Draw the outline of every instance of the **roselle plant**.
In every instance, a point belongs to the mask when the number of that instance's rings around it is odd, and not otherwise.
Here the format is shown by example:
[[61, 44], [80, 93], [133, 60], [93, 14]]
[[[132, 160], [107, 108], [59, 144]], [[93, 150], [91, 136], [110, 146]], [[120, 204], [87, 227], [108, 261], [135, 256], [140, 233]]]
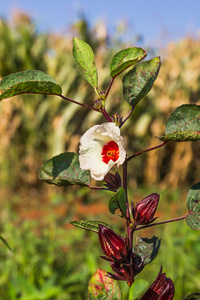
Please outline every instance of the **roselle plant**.
[[[186, 199], [188, 211], [186, 215], [163, 221], [157, 221], [156, 210], [161, 197], [156, 193], [148, 195], [138, 203], [130, 202], [127, 195], [128, 185], [127, 170], [130, 161], [143, 153], [160, 148], [171, 142], [200, 141], [200, 106], [191, 104], [178, 107], [170, 116], [166, 124], [165, 135], [156, 138], [161, 142], [151, 148], [145, 149], [137, 153], [127, 153], [123, 135], [123, 126], [133, 113], [136, 106], [151, 89], [158, 75], [161, 63], [159, 56], [141, 63], [147, 54], [143, 49], [134, 47], [122, 50], [113, 57], [110, 67], [111, 81], [106, 91], [99, 90], [97, 71], [93, 52], [88, 44], [75, 37], [73, 41], [73, 55], [76, 66], [95, 91], [97, 98], [89, 105], [71, 99], [63, 95], [61, 87], [49, 76], [38, 70], [30, 70], [8, 75], [0, 83], [0, 100], [27, 93], [55, 95], [65, 100], [102, 114], [105, 118], [105, 122], [89, 128], [80, 139], [79, 154], [70, 152], [58, 155], [48, 160], [41, 168], [39, 172], [39, 179], [49, 184], [61, 186], [78, 185], [98, 190], [102, 189], [113, 193], [108, 205], [109, 212], [115, 214], [119, 210], [118, 222], [124, 222], [127, 230], [125, 236], [121, 236], [115, 229], [103, 221], [86, 220], [72, 221], [71, 225], [96, 232], [103, 255], [100, 257], [109, 263], [113, 272], [108, 272], [98, 269], [89, 282], [88, 291], [89, 299], [121, 299], [121, 292], [117, 280], [126, 281], [129, 289], [129, 300], [139, 299], [146, 300], [169, 300], [174, 298], [175, 287], [173, 281], [161, 270], [165, 266], [160, 266], [159, 274], [152, 274], [153, 282], [150, 287], [148, 282], [142, 279], [137, 280], [136, 276], [152, 261], [156, 258], [160, 245], [160, 239], [156, 237], [149, 239], [140, 238], [137, 244], [133, 244], [133, 236], [135, 231], [149, 227], [171, 222], [185, 220], [188, 226], [195, 230], [200, 230], [200, 182], [193, 185], [189, 191]], [[108, 96], [116, 77], [129, 68], [131, 68], [123, 78], [123, 94], [126, 101], [130, 106], [130, 111], [127, 116], [121, 116], [120, 111], [110, 117], [106, 109], [106, 102], [109, 101]], [[200, 299], [200, 293], [196, 292], [184, 299]], [[122, 176], [117, 172], [111, 172], [114, 165], [122, 169]], [[92, 178], [97, 181], [101, 181], [101, 185], [92, 185]]]

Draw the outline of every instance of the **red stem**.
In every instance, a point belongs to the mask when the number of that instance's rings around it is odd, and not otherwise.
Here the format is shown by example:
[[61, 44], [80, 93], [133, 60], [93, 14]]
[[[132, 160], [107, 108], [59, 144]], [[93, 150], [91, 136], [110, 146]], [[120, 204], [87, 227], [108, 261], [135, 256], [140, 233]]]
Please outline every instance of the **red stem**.
[[130, 249], [132, 252], [133, 239], [133, 235], [135, 227], [133, 228], [130, 227], [131, 220], [130, 218], [130, 214], [128, 198], [127, 191], [127, 161], [125, 161], [123, 165], [123, 187], [125, 191], [126, 195], [126, 218], [127, 230], [127, 234], [129, 242]]
[[111, 79], [111, 80], [108, 88], [105, 95], [105, 99], [106, 99], [110, 91], [112, 85], [114, 81], [114, 78]]
[[[100, 109], [96, 108], [83, 103], [78, 102], [69, 98], [64, 96], [65, 95], [59, 94], [61, 95], [57, 95], [59, 96], [63, 99], [79, 105], [96, 111], [99, 112], [100, 112], [104, 115], [108, 122], [112, 122], [112, 120], [105, 109], [106, 108]], [[109, 85], [107, 90], [106, 92], [105, 99], [106, 99], [109, 93], [114, 80], [114, 78], [112, 78]]]
[[157, 149], [163, 146], [168, 142], [166, 141], [164, 141], [164, 142], [158, 145], [144, 150], [134, 154], [134, 155], [131, 156], [126, 159], [127, 162], [131, 160], [131, 159], [144, 153], [147, 152]]
[[126, 204], [127, 208], [126, 213], [126, 217], [129, 224], [130, 222], [130, 218], [129, 205], [128, 201], [127, 188], [127, 161], [125, 161], [123, 165], [123, 187], [125, 191], [126, 195]]
[[108, 122], [112, 122], [112, 120], [105, 109], [105, 108], [101, 110], [102, 114], [104, 115]]
[[122, 126], [128, 119], [131, 115], [135, 107], [136, 106], [132, 106], [132, 108], [125, 119], [124, 119], [120, 125], [120, 129]]
[[[104, 98], [104, 105], [105, 107], [105, 101], [107, 98], [109, 93], [114, 80], [113, 78], [112, 78], [109, 85], [105, 95]], [[101, 109], [101, 111], [107, 120], [108, 122], [112, 122], [112, 120], [108, 114], [105, 108], [104, 106], [103, 109]]]
[[103, 114], [107, 120], [108, 122], [112, 122], [111, 118], [110, 118], [105, 109], [99, 109], [88, 105], [83, 103], [78, 102], [69, 98], [64, 96], [65, 95], [60, 94], [62, 95], [59, 95], [61, 98], [68, 101], [79, 105], [87, 108], [90, 109], [94, 110]]
[[[89, 185], [87, 186], [91, 189], [105, 190], [111, 191], [109, 190], [111, 189], [109, 189], [105, 187], [106, 188], [99, 186], [93, 186]], [[113, 191], [113, 190], [112, 189], [112, 191]]]
[[168, 223], [182, 220], [186, 218], [188, 214], [187, 214], [184, 216], [180, 217], [164, 221], [154, 223], [146, 225], [145, 225], [135, 228], [135, 230], [140, 230], [145, 228], [154, 226]]
[[61, 94], [62, 95], [58, 95], [63, 99], [79, 105], [87, 108], [92, 109], [98, 112], [102, 112], [97, 108], [95, 108], [86, 104], [78, 102], [69, 98], [68, 98]]

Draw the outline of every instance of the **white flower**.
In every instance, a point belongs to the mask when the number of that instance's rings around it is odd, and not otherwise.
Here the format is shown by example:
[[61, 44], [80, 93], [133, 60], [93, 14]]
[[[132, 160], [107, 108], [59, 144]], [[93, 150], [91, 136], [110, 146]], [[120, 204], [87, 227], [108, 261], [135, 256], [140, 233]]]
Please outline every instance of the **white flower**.
[[90, 170], [92, 177], [96, 180], [102, 180], [111, 168], [116, 164], [117, 166], [122, 165], [124, 161], [126, 156], [126, 152], [124, 148], [124, 139], [120, 134], [120, 130], [118, 126], [111, 122], [100, 125], [96, 125], [87, 130], [84, 135], [80, 139], [79, 158], [80, 166], [82, 170]]

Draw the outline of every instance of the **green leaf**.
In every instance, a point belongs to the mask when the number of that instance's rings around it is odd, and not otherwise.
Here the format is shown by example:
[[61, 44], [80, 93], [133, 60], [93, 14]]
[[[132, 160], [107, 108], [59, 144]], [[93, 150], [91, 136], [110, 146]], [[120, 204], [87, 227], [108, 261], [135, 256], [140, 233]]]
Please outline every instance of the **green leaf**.
[[15, 96], [16, 95], [28, 93], [47, 94], [54, 94], [59, 95], [63, 92], [62, 91], [61, 87], [56, 83], [56, 81], [46, 74], [41, 71], [37, 70], [27, 70], [29, 71], [24, 71], [12, 74], [9, 75], [3, 78], [0, 83], [0, 100]]
[[135, 106], [151, 89], [157, 77], [160, 67], [160, 57], [156, 57], [148, 61], [142, 63], [135, 67], [124, 76], [123, 81], [123, 94], [125, 99], [130, 105]]
[[125, 217], [126, 215], [126, 194], [124, 188], [120, 187], [118, 190], [110, 200], [109, 203], [109, 211], [113, 214], [115, 214], [115, 212], [117, 209], [121, 209], [120, 210]]
[[165, 136], [161, 137], [158, 138], [162, 140], [163, 141], [195, 141], [200, 140], [200, 106], [192, 104], [186, 104], [176, 108], [175, 110], [170, 116], [167, 122], [165, 132]]
[[113, 230], [114, 231], [112, 227], [105, 223], [100, 221], [94, 220], [81, 220], [77, 221], [71, 221], [70, 224], [74, 225], [74, 226], [88, 230], [94, 231], [94, 232], [98, 233], [99, 229], [99, 225], [103, 225]]
[[128, 300], [136, 300], [145, 290], [147, 288], [149, 284], [146, 280], [140, 279], [137, 280], [131, 285], [129, 293], [129, 297]]
[[189, 295], [185, 298], [182, 300], [199, 300], [200, 298], [200, 292], [196, 292], [198, 293], [193, 293]]
[[187, 203], [187, 207], [189, 211], [191, 211], [200, 212], [200, 182], [192, 186], [188, 193], [186, 201]]
[[158, 253], [160, 247], [161, 241], [162, 240], [155, 236], [154, 235], [151, 239], [145, 238], [138, 238], [138, 241], [134, 248], [134, 253], [140, 257], [143, 260], [144, 264], [148, 264], [155, 259]]
[[189, 214], [188, 214], [186, 218], [186, 222], [189, 227], [194, 230], [200, 230], [200, 212], [193, 212]]
[[128, 48], [123, 50], [119, 52], [113, 57], [110, 67], [110, 75], [113, 79], [114, 78], [128, 68], [133, 65], [137, 63], [138, 61], [143, 59], [147, 55], [146, 51], [141, 48], [134, 47], [132, 48]]
[[98, 269], [94, 275], [90, 279], [88, 287], [89, 297], [90, 300], [121, 300], [121, 291], [117, 281], [112, 279], [107, 276], [107, 272], [103, 270], [99, 269]]
[[200, 182], [196, 184], [192, 186], [193, 187], [189, 190], [186, 201], [187, 201], [187, 207], [189, 211], [189, 213], [186, 218], [186, 222], [189, 227], [196, 230], [200, 230]]
[[79, 159], [79, 155], [74, 153], [68, 152], [70, 153], [63, 153], [48, 160], [41, 168], [39, 172], [39, 179], [49, 184], [53, 184], [61, 186], [75, 185], [87, 186], [89, 185], [91, 180], [90, 171], [85, 171], [80, 168]]
[[13, 250], [5, 239], [1, 236], [0, 235], [0, 239], [4, 244], [10, 251], [15, 252]]
[[94, 56], [94, 54], [90, 46], [85, 42], [81, 40], [74, 36], [73, 41], [73, 55], [75, 63], [80, 72], [95, 90], [97, 90], [98, 86], [98, 78], [96, 66]]

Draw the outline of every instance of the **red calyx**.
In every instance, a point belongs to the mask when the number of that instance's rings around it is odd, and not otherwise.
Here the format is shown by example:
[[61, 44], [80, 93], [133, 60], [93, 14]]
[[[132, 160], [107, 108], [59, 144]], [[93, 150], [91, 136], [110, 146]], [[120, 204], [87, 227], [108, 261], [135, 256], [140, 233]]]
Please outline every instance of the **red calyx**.
[[174, 295], [175, 290], [173, 281], [169, 278], [166, 278], [166, 274], [164, 273], [162, 273], [162, 266], [157, 277], [151, 286], [142, 297], [140, 300], [158, 300], [156, 299], [163, 300], [172, 300]]
[[159, 194], [155, 193], [151, 194], [146, 197], [138, 203], [137, 203], [136, 207], [132, 206], [132, 214], [136, 224], [139, 225], [144, 225], [152, 223], [156, 218], [154, 218], [154, 215], [156, 211], [158, 205], [159, 199]]
[[119, 235], [109, 228], [103, 225], [99, 225], [99, 229], [98, 233], [101, 246], [103, 251], [106, 256], [107, 257], [101, 257], [109, 261], [117, 262], [125, 260], [125, 259], [127, 255], [127, 244], [126, 239]]

